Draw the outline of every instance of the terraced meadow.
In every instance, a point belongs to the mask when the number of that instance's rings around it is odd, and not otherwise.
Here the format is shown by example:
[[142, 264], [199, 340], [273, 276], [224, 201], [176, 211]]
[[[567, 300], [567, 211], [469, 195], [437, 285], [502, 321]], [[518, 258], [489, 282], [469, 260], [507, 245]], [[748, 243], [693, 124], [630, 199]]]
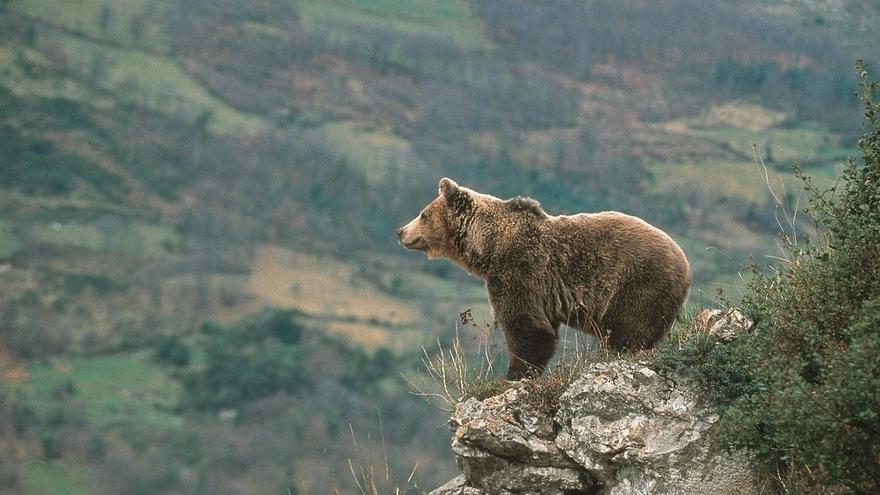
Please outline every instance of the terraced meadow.
[[[531, 195], [553, 214], [620, 208], [661, 226], [680, 242], [694, 266], [693, 305], [713, 305], [718, 287], [735, 303], [748, 257], [772, 259], [779, 211], [767, 183], [793, 212], [802, 188], [788, 170], [795, 162], [821, 186], [830, 185], [853, 148], [844, 122], [855, 83], [834, 65], [862, 45], [872, 27], [836, 4], [750, 0], [747, 8], [728, 10], [719, 3], [669, 2], [660, 7], [633, 2], [521, 2], [509, 0], [326, 0], [196, 1], [13, 0], [0, 3], [0, 416], [0, 492], [15, 494], [325, 493], [330, 485], [347, 494], [358, 489], [346, 473], [349, 458], [388, 466], [389, 482], [419, 494], [453, 475], [444, 415], [413, 395], [401, 376], [418, 377], [424, 347], [448, 346], [456, 332], [474, 348], [486, 336], [459, 321], [459, 313], [469, 309], [479, 324], [492, 327], [484, 286], [447, 261], [430, 261], [397, 245], [394, 231], [434, 196], [441, 176], [498, 196]], [[680, 37], [680, 18], [694, 19], [694, 31]], [[800, 219], [797, 232], [810, 232], [810, 222]], [[418, 458], [416, 481], [405, 482]], [[643, 21], [636, 37], [626, 26]]]

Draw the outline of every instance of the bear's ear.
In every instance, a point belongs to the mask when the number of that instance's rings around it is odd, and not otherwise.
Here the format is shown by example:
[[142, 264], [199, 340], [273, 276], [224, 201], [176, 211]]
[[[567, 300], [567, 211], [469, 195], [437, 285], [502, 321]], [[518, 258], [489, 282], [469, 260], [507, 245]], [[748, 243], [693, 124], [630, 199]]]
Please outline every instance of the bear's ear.
[[448, 206], [459, 215], [464, 215], [471, 211], [474, 205], [473, 199], [466, 189], [462, 188], [452, 180], [448, 178], [443, 178], [439, 184], [439, 192], [445, 199]]
[[449, 198], [454, 194], [459, 191], [459, 187], [457, 183], [452, 180], [445, 177], [440, 180], [439, 185], [439, 194], [443, 195], [444, 197]]

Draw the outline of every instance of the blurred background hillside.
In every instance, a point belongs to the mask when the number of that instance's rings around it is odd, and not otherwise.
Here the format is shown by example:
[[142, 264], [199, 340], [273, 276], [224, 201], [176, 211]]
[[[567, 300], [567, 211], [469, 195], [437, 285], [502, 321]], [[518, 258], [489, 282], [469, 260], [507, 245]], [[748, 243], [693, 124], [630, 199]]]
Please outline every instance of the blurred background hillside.
[[860, 112], [852, 63], [858, 56], [875, 65], [880, 59], [880, 4], [872, 0], [614, 0], [457, 0], [0, 0], [0, 492], [14, 494], [287, 494], [357, 492], [347, 459], [374, 458], [380, 476], [404, 481], [416, 466], [412, 492], [431, 488], [454, 475], [445, 415], [411, 394], [401, 375], [415, 375], [422, 347], [451, 338], [460, 311], [471, 308], [480, 321], [489, 318], [482, 286], [446, 261], [430, 262], [397, 246], [394, 230], [434, 197], [440, 176], [500, 197], [532, 195], [552, 214], [615, 209], [638, 215], [670, 232], [687, 252], [694, 270], [693, 304], [711, 305], [717, 287], [736, 299], [739, 271], [749, 258], [776, 255], [777, 213], [765, 180], [793, 207], [802, 189], [788, 171], [796, 163], [820, 185], [833, 182], [853, 148]]

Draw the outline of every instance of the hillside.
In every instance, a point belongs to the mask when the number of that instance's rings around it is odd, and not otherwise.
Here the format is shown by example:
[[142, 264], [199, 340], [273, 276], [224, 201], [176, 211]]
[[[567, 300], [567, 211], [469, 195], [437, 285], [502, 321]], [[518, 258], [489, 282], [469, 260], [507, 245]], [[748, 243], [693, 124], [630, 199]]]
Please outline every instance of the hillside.
[[[835, 180], [852, 145], [859, 109], [850, 65], [858, 55], [876, 63], [877, 6], [867, 0], [706, 2], [696, 0], [519, 2], [511, 0], [259, 0], [145, 0], [127, 1], [6, 0], [0, 4], [0, 352], [10, 376], [1, 390], [5, 422], [0, 477], [3, 493], [43, 494], [53, 486], [81, 486], [84, 493], [113, 493], [120, 485], [144, 493], [174, 493], [197, 486], [210, 493], [320, 493], [338, 471], [341, 490], [354, 490], [345, 459], [359, 455], [351, 435], [378, 438], [381, 423], [405, 425], [383, 445], [413, 449], [399, 463], [424, 458], [415, 478], [430, 487], [451, 476], [442, 415], [409, 395], [398, 375], [418, 367], [421, 346], [450, 339], [459, 312], [471, 307], [479, 319], [489, 319], [483, 288], [447, 262], [428, 262], [399, 248], [392, 232], [434, 195], [441, 176], [498, 196], [532, 195], [552, 214], [617, 209], [641, 216], [669, 231], [682, 244], [694, 267], [693, 303], [710, 305], [719, 286], [736, 299], [741, 268], [749, 256], [775, 255], [778, 212], [765, 180], [793, 207], [800, 197], [787, 169], [796, 162], [820, 184]], [[298, 379], [323, 385], [292, 390], [263, 379], [267, 369], [251, 363], [266, 393], [213, 409], [186, 403], [199, 371], [210, 366], [210, 353], [229, 333], [262, 327], [280, 310], [311, 336], [292, 344], [273, 334], [242, 345], [256, 350], [282, 342], [281, 362], [309, 363]], [[266, 435], [289, 430], [294, 441], [260, 450]], [[250, 441], [249, 457], [223, 458], [217, 451]], [[155, 358], [159, 349], [188, 349], [186, 363]], [[405, 480], [411, 465], [392, 465], [394, 476]], [[180, 458], [151, 468], [172, 449]], [[143, 479], [122, 479], [122, 472], [144, 472]], [[770, 171], [756, 166], [753, 144]], [[234, 362], [249, 366], [246, 352]]]

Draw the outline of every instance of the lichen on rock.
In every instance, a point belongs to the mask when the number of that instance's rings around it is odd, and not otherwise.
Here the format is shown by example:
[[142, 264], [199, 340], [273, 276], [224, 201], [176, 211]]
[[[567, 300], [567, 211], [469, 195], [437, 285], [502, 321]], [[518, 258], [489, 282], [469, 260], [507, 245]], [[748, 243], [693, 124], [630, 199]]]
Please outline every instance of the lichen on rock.
[[559, 398], [559, 406], [555, 413], [536, 406], [526, 381], [516, 382], [501, 394], [481, 400], [470, 398], [457, 405], [450, 422], [453, 430], [452, 450], [464, 475], [430, 493], [434, 495], [593, 494], [667, 494], [698, 495], [749, 494], [758, 492], [757, 480], [747, 459], [742, 456], [712, 449], [707, 432], [718, 419], [685, 378], [660, 374], [648, 361], [619, 361], [592, 363], [573, 381]]

